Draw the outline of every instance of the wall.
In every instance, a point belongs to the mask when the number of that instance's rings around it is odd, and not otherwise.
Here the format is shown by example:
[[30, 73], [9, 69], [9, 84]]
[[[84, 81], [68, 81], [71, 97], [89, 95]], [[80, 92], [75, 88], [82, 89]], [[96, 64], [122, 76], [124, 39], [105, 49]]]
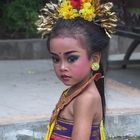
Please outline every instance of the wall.
[[49, 56], [49, 54], [47, 50], [46, 44], [46, 40], [42, 39], [27, 39], [25, 40], [1, 40], [0, 43], [0, 57], [1, 61], [3, 59], [7, 59], [5, 60], [10, 59], [41, 59], [48, 58]]
[[[0, 40], [0, 60], [6, 60], [11, 59], [9, 60], [18, 59], [44, 59], [49, 58], [49, 54], [46, 47], [46, 40], [44, 39], [28, 39], [24, 40], [24, 39], [22, 40]], [[110, 54], [120, 54], [125, 53], [129, 45], [132, 41], [131, 39], [122, 37], [115, 36], [114, 35], [110, 41], [109, 55]], [[140, 52], [140, 44], [139, 47], [136, 48], [136, 52]]]

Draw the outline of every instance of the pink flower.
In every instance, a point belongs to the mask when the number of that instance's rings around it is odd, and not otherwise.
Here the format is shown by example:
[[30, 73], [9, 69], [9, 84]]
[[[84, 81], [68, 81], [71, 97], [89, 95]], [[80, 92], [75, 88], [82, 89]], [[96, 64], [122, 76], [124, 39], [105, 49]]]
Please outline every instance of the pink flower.
[[82, 5], [82, 0], [70, 0], [70, 2], [74, 9], [75, 8], [76, 9], [80, 9], [81, 3]]

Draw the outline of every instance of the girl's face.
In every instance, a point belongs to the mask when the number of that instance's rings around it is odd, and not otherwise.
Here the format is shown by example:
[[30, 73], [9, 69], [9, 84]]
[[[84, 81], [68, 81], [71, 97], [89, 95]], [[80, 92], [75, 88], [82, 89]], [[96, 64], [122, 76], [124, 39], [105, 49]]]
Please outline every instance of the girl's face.
[[89, 77], [91, 70], [91, 66], [92, 62], [93, 61], [89, 60], [86, 49], [82, 48], [80, 41], [73, 38], [67, 37], [63, 37], [65, 38], [57, 37], [59, 38], [54, 38], [50, 40], [50, 51], [52, 58], [55, 72], [57, 76], [65, 85], [70, 86], [74, 85]]

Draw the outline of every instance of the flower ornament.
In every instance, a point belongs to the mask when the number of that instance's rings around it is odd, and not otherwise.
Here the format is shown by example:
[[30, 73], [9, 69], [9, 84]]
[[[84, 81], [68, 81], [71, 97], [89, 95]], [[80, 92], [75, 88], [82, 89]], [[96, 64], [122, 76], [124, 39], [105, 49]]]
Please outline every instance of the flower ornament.
[[80, 13], [80, 17], [84, 18], [85, 20], [92, 21], [93, 19], [96, 15], [95, 14], [95, 10], [93, 6], [92, 7], [91, 3], [87, 2], [88, 3], [84, 3], [82, 9], [78, 12]]
[[82, 2], [82, 0], [70, 0], [70, 4], [71, 4], [73, 8], [78, 9], [80, 9]]
[[58, 4], [55, 4], [51, 2], [50, 3], [46, 3], [45, 7], [42, 9], [41, 10], [41, 15], [39, 15], [39, 19], [36, 23], [37, 27], [37, 29], [41, 34], [42, 32], [42, 37], [44, 37], [52, 30], [53, 26], [59, 18], [68, 19], [73, 19], [77, 17], [79, 17], [90, 22], [95, 22], [93, 23], [97, 24], [103, 28], [108, 36], [109, 37], [111, 38], [111, 34], [113, 33], [115, 28], [117, 24], [117, 17], [115, 12], [112, 12], [113, 3], [109, 2], [104, 4], [100, 4], [100, 0], [57, 0], [59, 1]]
[[58, 9], [59, 15], [61, 18], [68, 19], [72, 19], [76, 17], [78, 17], [78, 13], [77, 9], [74, 9], [70, 2], [71, 1], [64, 0], [60, 5]]
[[111, 10], [113, 7], [113, 3], [109, 2], [100, 6], [97, 12], [97, 14], [99, 17], [98, 21], [95, 20], [95, 23], [99, 24], [98, 22], [100, 21], [100, 25], [103, 29], [104, 28], [105, 31], [107, 35], [111, 38], [111, 34], [114, 33], [114, 28], [118, 25], [116, 24], [117, 22], [117, 17], [115, 12], [111, 12]]
[[38, 16], [39, 18], [35, 24], [37, 25], [37, 28], [38, 32], [42, 34], [42, 37], [46, 37], [52, 29], [53, 27], [53, 26], [59, 18], [59, 14], [57, 10], [58, 5], [51, 3], [46, 3], [45, 7], [42, 9], [41, 9], [40, 13], [41, 11], [41, 15]]

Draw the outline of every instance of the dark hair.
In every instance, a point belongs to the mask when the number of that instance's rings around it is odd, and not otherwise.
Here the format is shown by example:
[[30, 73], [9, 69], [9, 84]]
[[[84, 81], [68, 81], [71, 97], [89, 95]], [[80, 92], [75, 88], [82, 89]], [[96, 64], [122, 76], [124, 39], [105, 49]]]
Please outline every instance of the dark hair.
[[[103, 61], [101, 60], [104, 60], [103, 55], [104, 50], [107, 48], [109, 41], [109, 39], [104, 30], [104, 29], [92, 22], [87, 21], [80, 18], [76, 18], [74, 19], [67, 20], [61, 19], [59, 19], [52, 30], [48, 37], [47, 44], [49, 51], [50, 49], [50, 41], [52, 38], [61, 37], [71, 37], [77, 39], [79, 39], [84, 48], [86, 48], [89, 58], [91, 58], [92, 54], [96, 52], [101, 52], [102, 55], [101, 56], [100, 69], [97, 71], [103, 74], [101, 75], [104, 75], [103, 65]], [[104, 84], [104, 78], [101, 78], [95, 83], [100, 94], [102, 101], [103, 115], [103, 119], [105, 119], [105, 103]]]

